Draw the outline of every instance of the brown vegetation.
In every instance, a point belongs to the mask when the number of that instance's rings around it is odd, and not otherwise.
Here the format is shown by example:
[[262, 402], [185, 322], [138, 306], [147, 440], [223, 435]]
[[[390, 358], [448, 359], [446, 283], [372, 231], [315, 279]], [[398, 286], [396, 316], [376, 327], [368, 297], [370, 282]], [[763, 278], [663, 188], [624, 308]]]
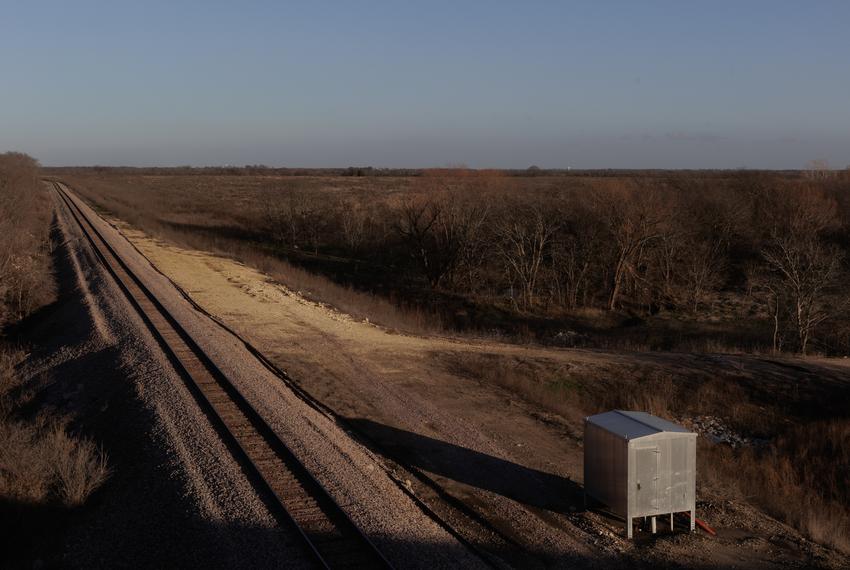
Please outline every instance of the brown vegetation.
[[[38, 544], [38, 550], [55, 539], [56, 509], [81, 506], [109, 475], [105, 454], [90, 441], [68, 433], [68, 421], [45, 409], [33, 415], [32, 409], [38, 406], [18, 373], [27, 356], [4, 333], [0, 338], [0, 473], [0, 532], [10, 541], [0, 560], [21, 562], [29, 557], [42, 558], [46, 553], [42, 551], [27, 552], [28, 546]], [[37, 163], [28, 156], [16, 153], [0, 154], [0, 328], [13, 326], [56, 297], [52, 271], [50, 230], [52, 215], [51, 202], [40, 180]]]
[[41, 190], [36, 161], [25, 155], [16, 153], [0, 154], [0, 326], [18, 320], [52, 297], [53, 287], [50, 277], [49, 234], [51, 211], [47, 194]]
[[703, 172], [679, 173], [546, 173], [522, 176], [515, 172], [427, 171], [410, 176], [309, 176], [306, 171], [295, 177], [270, 170], [224, 176], [183, 168], [178, 175], [157, 171], [75, 169], [59, 173], [93, 204], [149, 232], [194, 247], [227, 252], [248, 263], [275, 264], [284, 283], [294, 286], [295, 265], [311, 274], [309, 286], [333, 298], [321, 299], [363, 316], [359, 302], [388, 301], [376, 319], [404, 329], [445, 328], [563, 345], [659, 349], [844, 353], [850, 350], [845, 287], [847, 232], [850, 210], [846, 178], [813, 180], [800, 173]]
[[0, 423], [0, 441], [5, 442], [0, 451], [0, 497], [6, 500], [26, 504], [46, 504], [58, 502], [67, 507], [76, 507], [82, 505], [92, 492], [98, 488], [108, 477], [109, 471], [105, 454], [90, 441], [69, 435], [61, 423], [40, 418], [35, 422], [21, 422], [4, 418]]
[[750, 498], [769, 513], [804, 532], [814, 540], [834, 547], [850, 554], [850, 499], [848, 495], [847, 474], [850, 469], [850, 422], [846, 419], [808, 423], [789, 430], [764, 449], [747, 448], [735, 451], [727, 447], [705, 444], [700, 446], [700, 465], [706, 485], [712, 485], [728, 493], [730, 485], [739, 496]]

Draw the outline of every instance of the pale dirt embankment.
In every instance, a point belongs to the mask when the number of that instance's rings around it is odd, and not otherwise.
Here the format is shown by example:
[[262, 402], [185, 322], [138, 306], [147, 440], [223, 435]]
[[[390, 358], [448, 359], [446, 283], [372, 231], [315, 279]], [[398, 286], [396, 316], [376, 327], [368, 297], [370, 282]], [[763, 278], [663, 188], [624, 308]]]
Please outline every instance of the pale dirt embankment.
[[[627, 565], [638, 561], [668, 565], [765, 567], [806, 566], [841, 567], [847, 558], [800, 538], [799, 534], [741, 501], [716, 502], [713, 522], [724, 530], [714, 539], [701, 533], [665, 538], [636, 546], [622, 539], [619, 523], [592, 513], [580, 513], [582, 471], [579, 412], [563, 416], [544, 412], [506, 390], [463, 372], [452, 365], [470, 354], [491, 356], [507, 363], [565, 370], [571, 375], [604, 378], [609, 375], [627, 375], [640, 368], [654, 367], [676, 376], [709, 376], [723, 368], [743, 369], [742, 359], [668, 354], [628, 354], [598, 351], [531, 348], [483, 341], [474, 342], [445, 338], [427, 338], [391, 333], [311, 301], [238, 262], [203, 252], [182, 249], [157, 241], [113, 219], [126, 238], [197, 303], [241, 335], [360, 434], [365, 435], [378, 453], [391, 459], [388, 469], [397, 469], [402, 480], [409, 475], [404, 466], [435, 482], [442, 493], [460, 500], [531, 556], [525, 563], [559, 567]], [[410, 487], [457, 526], [466, 524], [439, 505], [441, 497], [413, 476]], [[513, 564], [522, 564], [523, 557], [499, 542], [491, 549]], [[487, 548], [486, 532], [468, 528], [467, 538]], [[771, 363], [748, 358], [745, 365], [751, 374]], [[256, 381], [258, 398], [269, 389]], [[269, 400], [269, 413], [277, 412], [277, 401]]]

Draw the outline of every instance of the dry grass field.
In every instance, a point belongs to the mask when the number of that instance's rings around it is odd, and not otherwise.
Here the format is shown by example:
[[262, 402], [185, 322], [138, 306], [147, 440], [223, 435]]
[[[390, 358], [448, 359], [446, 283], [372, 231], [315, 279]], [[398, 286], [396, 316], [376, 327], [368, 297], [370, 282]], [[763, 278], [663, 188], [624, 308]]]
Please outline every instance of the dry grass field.
[[701, 443], [700, 471], [705, 491], [746, 501], [820, 542], [850, 552], [850, 497], [847, 493], [850, 439], [847, 402], [850, 371], [840, 357], [848, 352], [847, 265], [850, 180], [843, 178], [812, 180], [801, 173], [621, 173], [521, 175], [517, 173], [429, 172], [403, 176], [348, 176], [341, 172], [315, 173], [73, 169], [52, 171], [100, 211], [166, 243], [227, 256], [256, 269], [306, 298], [392, 331], [465, 339], [504, 340], [537, 346], [581, 348], [607, 364], [573, 370], [547, 358], [515, 359], [483, 351], [441, 352], [437, 361], [453, 375], [510, 391], [533, 406], [574, 422], [583, 415], [610, 408], [643, 409], [678, 421], [708, 415], [721, 418], [731, 430], [756, 443], [741, 446]]

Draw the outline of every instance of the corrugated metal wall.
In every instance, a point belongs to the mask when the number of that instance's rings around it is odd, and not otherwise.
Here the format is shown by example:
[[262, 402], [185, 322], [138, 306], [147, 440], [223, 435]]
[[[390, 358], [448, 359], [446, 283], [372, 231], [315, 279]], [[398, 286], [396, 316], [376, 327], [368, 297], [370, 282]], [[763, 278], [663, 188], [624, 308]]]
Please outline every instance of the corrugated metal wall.
[[627, 442], [614, 434], [592, 424], [586, 424], [585, 439], [585, 461], [584, 470], [585, 492], [591, 497], [605, 504], [616, 514], [625, 516], [627, 504], [628, 452]]
[[633, 440], [630, 444], [630, 459], [634, 464], [627, 486], [631, 492], [630, 498], [631, 516], [645, 516], [691, 510], [695, 500], [696, 437], [689, 434], [661, 433], [650, 437]]
[[614, 513], [627, 519], [629, 526], [631, 518], [666, 514], [694, 510], [695, 504], [696, 449], [696, 433], [662, 432], [630, 440], [591, 423], [585, 422], [585, 450], [584, 481], [586, 495], [605, 504]]

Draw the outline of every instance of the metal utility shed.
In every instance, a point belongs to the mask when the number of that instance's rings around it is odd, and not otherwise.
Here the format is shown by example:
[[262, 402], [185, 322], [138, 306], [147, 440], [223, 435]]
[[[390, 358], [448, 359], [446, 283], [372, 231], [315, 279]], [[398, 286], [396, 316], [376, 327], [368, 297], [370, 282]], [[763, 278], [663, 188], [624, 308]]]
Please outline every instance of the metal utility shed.
[[669, 514], [672, 529], [674, 513], [690, 511], [690, 529], [694, 530], [695, 512], [696, 434], [678, 425], [644, 412], [615, 410], [587, 417], [585, 421], [584, 452], [584, 482], [586, 495], [608, 506], [612, 512], [625, 518], [627, 536], [631, 539], [633, 518], [651, 516], [653, 533], [656, 527], [656, 516]]

